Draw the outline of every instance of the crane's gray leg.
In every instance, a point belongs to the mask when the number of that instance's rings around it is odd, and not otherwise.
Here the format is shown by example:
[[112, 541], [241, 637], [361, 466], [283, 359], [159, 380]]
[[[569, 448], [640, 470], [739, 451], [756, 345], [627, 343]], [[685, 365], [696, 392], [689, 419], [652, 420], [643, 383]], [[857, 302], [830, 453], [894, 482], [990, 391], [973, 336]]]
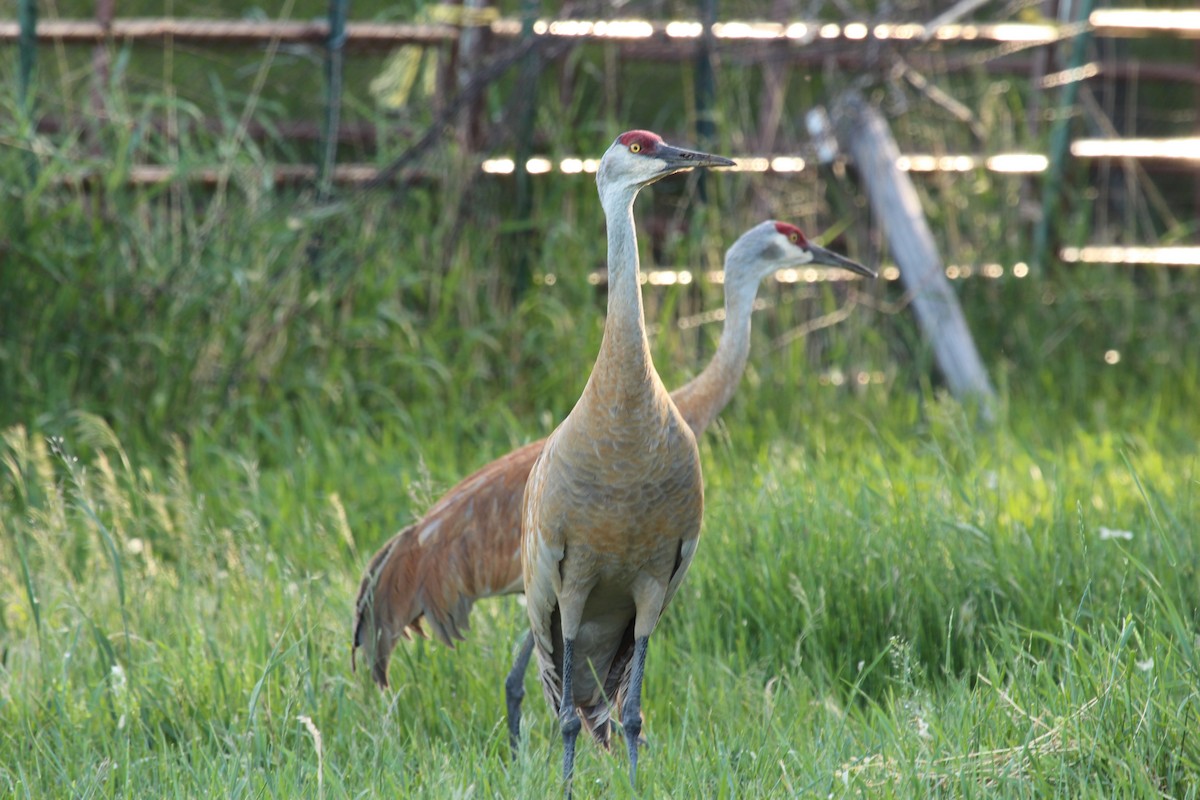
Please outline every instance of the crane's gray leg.
[[630, 759], [630, 775], [631, 785], [636, 785], [638, 743], [642, 725], [641, 704], [641, 697], [646, 655], [648, 643], [648, 635], [636, 639], [635, 644], [629, 690], [622, 711], [621, 721]]
[[521, 705], [525, 694], [524, 683], [524, 677], [533, 649], [533, 636], [531, 630], [526, 635], [512, 668], [505, 681], [505, 691], [510, 739], [511, 757], [516, 758], [518, 749], [521, 713]]
[[559, 714], [564, 746], [563, 772], [566, 796], [570, 800], [576, 741], [582, 726], [574, 701], [573, 686], [573, 650], [574, 640], [564, 638], [564, 647], [562, 663], [563, 677], [563, 691]]

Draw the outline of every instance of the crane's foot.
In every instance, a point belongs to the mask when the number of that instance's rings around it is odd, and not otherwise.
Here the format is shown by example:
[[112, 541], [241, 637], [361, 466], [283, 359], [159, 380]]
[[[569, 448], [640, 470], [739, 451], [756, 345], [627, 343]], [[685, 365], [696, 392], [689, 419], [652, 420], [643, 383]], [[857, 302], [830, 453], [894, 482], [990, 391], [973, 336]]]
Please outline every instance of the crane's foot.
[[[645, 732], [645, 716], [643, 711], [640, 715], [641, 719], [641, 732], [638, 737], [639, 750], [649, 746], [649, 740]], [[613, 725], [614, 736], [624, 741], [624, 731], [625, 727], [623, 723]], [[614, 718], [619, 722], [619, 717]]]
[[511, 670], [505, 681], [505, 690], [511, 757], [516, 760], [519, 744], [521, 712], [521, 706], [525, 694], [524, 683], [524, 677], [533, 649], [533, 634], [527, 633]]
[[577, 740], [582, 724], [573, 704], [568, 714], [561, 715], [560, 720], [564, 744], [563, 771], [563, 777], [565, 788], [565, 795], [568, 800], [572, 797], [572, 784], [576, 745]]
[[639, 745], [641, 741], [642, 718], [641, 707], [641, 695], [648, 641], [648, 637], [644, 636], [636, 639], [629, 689], [622, 712], [621, 722], [630, 760], [630, 780], [632, 786], [636, 786], [636, 777]]

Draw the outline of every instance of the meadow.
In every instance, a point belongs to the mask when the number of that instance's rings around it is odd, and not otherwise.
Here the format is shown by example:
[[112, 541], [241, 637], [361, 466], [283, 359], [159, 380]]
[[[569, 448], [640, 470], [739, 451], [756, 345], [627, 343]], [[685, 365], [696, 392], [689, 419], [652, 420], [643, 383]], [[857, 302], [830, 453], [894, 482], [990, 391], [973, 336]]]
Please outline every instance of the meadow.
[[[169, 99], [113, 93], [111, 125], [61, 141], [31, 136], [15, 111], [5, 117], [0, 173], [0, 795], [16, 797], [533, 797], [560, 793], [558, 726], [529, 677], [523, 750], [508, 764], [502, 685], [525, 621], [515, 598], [477, 605], [469, 641], [452, 650], [428, 641], [400, 643], [386, 693], [349, 669], [353, 601], [362, 569], [373, 550], [471, 469], [552, 429], [580, 393], [599, 343], [605, 303], [586, 275], [603, 265], [603, 219], [588, 175], [537, 183], [535, 236], [506, 224], [510, 184], [467, 176], [452, 143], [430, 160], [439, 183], [345, 196], [319, 209], [305, 193], [268, 190], [255, 170], [273, 159], [268, 146], [212, 131], [164, 145], [143, 126]], [[703, 539], [690, 575], [651, 642], [645, 696], [648, 741], [635, 793], [624, 756], [581, 744], [576, 797], [1200, 797], [1200, 540], [1200, 281], [1181, 270], [1051, 266], [1041, 275], [955, 284], [1000, 398], [993, 425], [945, 394], [904, 299], [893, 285], [768, 285], [749, 370], [735, 399], [701, 444], [707, 503]], [[851, 181], [823, 172], [820, 182], [714, 175], [700, 204], [694, 182], [677, 180], [648, 191], [635, 211], [677, 223], [642, 245], [643, 265], [717, 267], [725, 246], [769, 209], [864, 262], [883, 258]], [[920, 185], [948, 261], [1015, 263], [1028, 251], [1028, 227], [1017, 218], [1019, 180], [981, 174]], [[677, 326], [720, 304], [719, 286], [646, 287], [656, 363], [671, 387], [695, 373], [713, 351], [718, 325]], [[225, 165], [229, 183], [213, 193], [181, 184], [127, 190], [121, 170], [146, 155]], [[622, 127], [608, 119], [571, 133], [543, 123], [551, 152], [600, 152]], [[1020, 139], [1020, 97], [981, 87], [977, 97], [998, 138]], [[1079, 244], [1089, 240], [1096, 197], [1078, 189], [1058, 228]], [[727, 116], [717, 153], [746, 125], [735, 76], [722, 89]], [[515, 293], [506, 259], [528, 246], [535, 285]], [[89, 189], [61, 181], [82, 163], [102, 170]], [[799, 325], [842, 310], [845, 321], [793, 338]], [[903, 117], [897, 136], [918, 141], [920, 120]]]

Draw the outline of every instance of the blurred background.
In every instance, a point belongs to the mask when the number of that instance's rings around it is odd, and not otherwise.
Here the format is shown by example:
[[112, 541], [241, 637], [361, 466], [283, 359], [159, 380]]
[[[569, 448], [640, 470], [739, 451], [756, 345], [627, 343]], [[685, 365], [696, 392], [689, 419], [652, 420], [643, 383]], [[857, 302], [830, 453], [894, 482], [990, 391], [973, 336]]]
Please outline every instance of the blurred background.
[[[735, 171], [659, 184], [638, 206], [650, 319], [663, 375], [679, 381], [695, 370], [715, 336], [718, 276], [723, 248], [753, 223], [772, 217], [796, 223], [816, 240], [883, 269], [885, 279], [869, 287], [822, 273], [791, 274], [764, 288], [758, 325], [773, 344], [755, 361], [780, 390], [796, 384], [801, 367], [831, 391], [937, 388], [943, 377], [913, 316], [883, 221], [835, 135], [840, 101], [860, 95], [886, 122], [935, 238], [938, 253], [990, 376], [1008, 392], [1054, 395], [1079, 414], [1097, 414], [1126, 387], [1157, 391], [1168, 373], [1196, 375], [1200, 26], [1186, 3], [1141, 10], [1086, 2], [706, 2], [449, 3], [286, 2], [270, 7], [234, 3], [97, 1], [20, 3], [4, 29], [2, 152], [0, 426], [91, 407], [133, 437], [214, 428], [242, 441], [307, 415], [352, 424], [434, 417], [467, 430], [565, 413], [585, 375], [603, 313], [603, 223], [589, 170], [616, 134], [633, 126], [740, 159]], [[569, 333], [580, 334], [579, 359], [561, 357]], [[466, 418], [440, 419], [451, 394]]]

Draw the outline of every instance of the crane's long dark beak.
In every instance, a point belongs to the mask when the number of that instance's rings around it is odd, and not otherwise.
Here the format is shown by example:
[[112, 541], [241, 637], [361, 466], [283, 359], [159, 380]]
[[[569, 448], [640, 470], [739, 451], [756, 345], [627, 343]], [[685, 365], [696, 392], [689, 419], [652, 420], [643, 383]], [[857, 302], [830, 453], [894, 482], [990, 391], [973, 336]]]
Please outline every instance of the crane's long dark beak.
[[688, 169], [702, 167], [727, 166], [733, 166], [736, 162], [727, 158], [711, 154], [676, 147], [663, 143], [656, 148], [653, 154], [655, 158], [665, 162], [665, 168], [662, 174], [664, 176]]
[[877, 271], [848, 258], [809, 242], [807, 249], [814, 255], [811, 264], [818, 264], [842, 268], [866, 277], [877, 278]]

